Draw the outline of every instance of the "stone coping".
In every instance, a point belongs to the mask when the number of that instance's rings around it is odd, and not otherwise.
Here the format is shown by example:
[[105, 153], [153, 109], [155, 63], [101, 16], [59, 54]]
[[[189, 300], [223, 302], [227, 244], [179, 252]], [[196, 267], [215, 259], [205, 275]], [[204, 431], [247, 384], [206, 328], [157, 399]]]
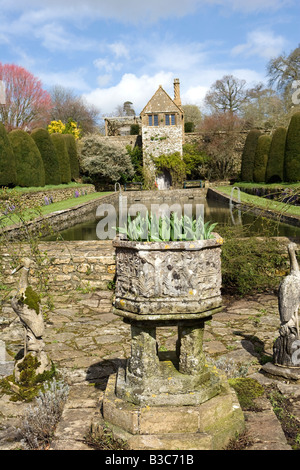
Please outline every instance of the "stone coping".
[[166, 250], [174, 251], [178, 250], [191, 251], [196, 251], [211, 247], [220, 246], [223, 244], [223, 239], [218, 233], [212, 232], [213, 238], [209, 239], [192, 241], [178, 241], [156, 242], [147, 242], [133, 241], [117, 238], [113, 240], [113, 246], [117, 248], [125, 248], [137, 251], [168, 251]]
[[216, 189], [209, 188], [207, 192], [207, 197], [215, 200], [229, 203], [230, 201], [236, 206], [243, 211], [249, 211], [257, 215], [258, 215], [275, 220], [279, 218], [281, 223], [285, 223], [289, 225], [296, 226], [300, 226], [300, 217], [295, 215], [288, 215], [274, 210], [266, 209], [260, 207], [253, 204], [242, 203], [235, 198], [229, 196]]

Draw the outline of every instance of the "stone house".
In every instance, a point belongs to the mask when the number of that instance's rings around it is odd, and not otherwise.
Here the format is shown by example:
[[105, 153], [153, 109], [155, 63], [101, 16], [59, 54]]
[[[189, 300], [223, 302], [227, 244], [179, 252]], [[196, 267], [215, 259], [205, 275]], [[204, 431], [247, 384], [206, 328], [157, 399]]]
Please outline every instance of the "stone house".
[[[141, 112], [142, 139], [144, 166], [147, 165], [148, 169], [154, 173], [155, 169], [152, 157], [157, 157], [163, 154], [170, 154], [178, 152], [182, 155], [182, 149], [184, 141], [184, 113], [181, 107], [180, 88], [180, 84], [179, 79], [174, 79], [174, 100], [169, 96], [164, 89], [160, 86]], [[159, 186], [168, 187], [171, 183], [169, 175], [164, 175], [162, 179], [158, 177], [157, 182]]]

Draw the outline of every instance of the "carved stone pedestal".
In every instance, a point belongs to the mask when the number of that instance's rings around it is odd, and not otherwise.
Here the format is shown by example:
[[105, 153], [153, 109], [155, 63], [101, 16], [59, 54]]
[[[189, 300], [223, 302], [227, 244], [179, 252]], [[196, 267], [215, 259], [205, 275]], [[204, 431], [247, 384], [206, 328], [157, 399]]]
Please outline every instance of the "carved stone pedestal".
[[[222, 309], [220, 247], [222, 240], [218, 236], [214, 239], [195, 242], [145, 243], [116, 241], [116, 284], [115, 313], [131, 326], [131, 355], [124, 369], [120, 368], [116, 376], [110, 377], [103, 399], [103, 419], [117, 437], [125, 437], [131, 449], [162, 449], [166, 450], [221, 449], [244, 428], [244, 417], [235, 394], [229, 387], [227, 381], [218, 370], [207, 366], [202, 346], [205, 322]], [[176, 326], [179, 332], [175, 351], [159, 352], [155, 334], [159, 327]]]
[[[103, 399], [103, 420], [112, 430], [115, 437], [126, 439], [131, 449], [198, 450], [215, 450], [224, 448], [233, 437], [244, 429], [244, 417], [235, 394], [230, 388], [226, 379], [216, 368], [207, 365], [202, 348], [205, 321], [212, 318], [208, 315], [205, 319], [172, 321], [143, 322], [125, 319], [131, 326], [131, 356], [128, 360], [125, 368], [120, 368], [117, 374], [110, 377]], [[178, 326], [178, 338], [175, 351], [158, 352], [156, 338], [156, 329], [162, 326], [174, 326]], [[117, 314], [124, 315], [124, 311]]]

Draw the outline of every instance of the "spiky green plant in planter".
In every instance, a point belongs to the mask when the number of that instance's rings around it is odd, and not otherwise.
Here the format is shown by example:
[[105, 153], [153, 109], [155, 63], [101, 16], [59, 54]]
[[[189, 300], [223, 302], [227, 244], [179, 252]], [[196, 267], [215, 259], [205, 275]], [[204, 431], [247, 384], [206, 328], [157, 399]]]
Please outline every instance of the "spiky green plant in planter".
[[205, 240], [214, 238], [213, 231], [217, 224], [218, 223], [205, 222], [201, 216], [197, 218], [192, 218], [186, 215], [179, 217], [175, 211], [169, 216], [162, 216], [158, 217], [153, 213], [143, 216], [139, 212], [134, 219], [129, 214], [127, 218], [127, 223], [125, 227], [117, 227], [117, 232], [123, 235], [130, 241], [158, 242], [167, 241], [188, 241]]

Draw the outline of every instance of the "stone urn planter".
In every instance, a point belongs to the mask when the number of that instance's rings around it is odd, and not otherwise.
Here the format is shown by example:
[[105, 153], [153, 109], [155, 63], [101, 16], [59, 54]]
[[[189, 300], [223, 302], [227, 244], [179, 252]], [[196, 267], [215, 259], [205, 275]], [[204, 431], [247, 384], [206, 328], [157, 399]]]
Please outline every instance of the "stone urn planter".
[[221, 247], [223, 240], [218, 234], [214, 234], [214, 238], [200, 241], [142, 242], [115, 239], [113, 245], [116, 249], [116, 277], [115, 308], [124, 312], [123, 316], [127, 316], [131, 318], [155, 320], [180, 319], [199, 319], [210, 315], [212, 311], [221, 307], [222, 303], [221, 294]]
[[[221, 288], [221, 251], [222, 239], [216, 232], [212, 238], [197, 241], [143, 242], [116, 239], [112, 242], [116, 250], [116, 285], [114, 305], [114, 313], [122, 318], [131, 327], [131, 354], [124, 367], [119, 368], [117, 374], [110, 376], [103, 399], [102, 418], [107, 425], [111, 426], [115, 436], [126, 438], [131, 449], [210, 449], [222, 449], [237, 432], [241, 432], [244, 427], [244, 418], [234, 392], [229, 386], [227, 381], [212, 365], [208, 365], [203, 350], [203, 341], [205, 322], [222, 309]], [[159, 327], [177, 327], [178, 337], [173, 350], [160, 351], [156, 334]]]

